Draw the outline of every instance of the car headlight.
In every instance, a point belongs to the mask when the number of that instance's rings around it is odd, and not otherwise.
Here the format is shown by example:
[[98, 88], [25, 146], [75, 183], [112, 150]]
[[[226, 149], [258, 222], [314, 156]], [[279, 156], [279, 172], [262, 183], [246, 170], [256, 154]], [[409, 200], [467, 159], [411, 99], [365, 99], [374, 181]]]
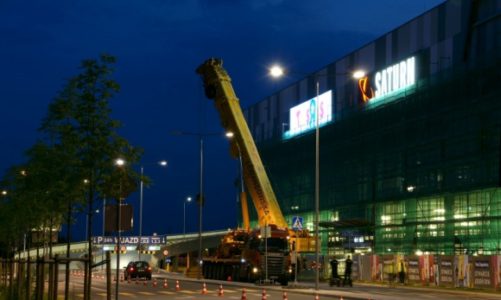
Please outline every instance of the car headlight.
[[255, 266], [252, 270], [253, 273], [258, 273], [259, 271], [260, 270], [256, 267]]

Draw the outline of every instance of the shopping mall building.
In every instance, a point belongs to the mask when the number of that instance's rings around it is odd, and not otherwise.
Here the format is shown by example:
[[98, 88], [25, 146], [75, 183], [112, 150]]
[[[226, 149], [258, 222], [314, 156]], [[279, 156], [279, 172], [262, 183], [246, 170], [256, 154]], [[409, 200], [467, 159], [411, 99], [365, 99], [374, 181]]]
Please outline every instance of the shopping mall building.
[[[501, 2], [495, 0], [469, 1], [451, 0], [442, 4], [246, 109], [245, 114], [283, 212], [291, 222], [295, 215], [303, 218], [305, 227], [314, 230], [315, 194], [316, 117], [319, 124], [319, 160], [320, 228], [323, 254], [364, 253], [413, 255], [422, 253], [443, 255], [466, 254], [501, 254]], [[365, 69], [367, 76], [356, 81], [348, 74], [358, 69]]]

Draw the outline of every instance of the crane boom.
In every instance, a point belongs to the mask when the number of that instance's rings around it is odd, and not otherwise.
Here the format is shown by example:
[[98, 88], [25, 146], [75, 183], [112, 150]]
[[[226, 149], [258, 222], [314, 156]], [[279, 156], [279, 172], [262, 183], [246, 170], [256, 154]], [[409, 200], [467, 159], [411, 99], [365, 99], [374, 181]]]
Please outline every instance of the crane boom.
[[[288, 228], [287, 223], [281, 211], [270, 182], [248, 126], [241, 109], [239, 100], [236, 96], [231, 83], [231, 79], [222, 66], [222, 60], [210, 58], [197, 68], [197, 73], [201, 75], [204, 83], [205, 93], [208, 98], [213, 99], [220, 116], [222, 124], [226, 131], [232, 132], [235, 136], [232, 140], [232, 155], [236, 157], [241, 156], [243, 168], [244, 181], [250, 194], [258, 215], [258, 222], [260, 226], [265, 226], [268, 224], [274, 224], [279, 227]], [[244, 224], [244, 227], [248, 226], [248, 224]], [[242, 217], [245, 221], [246, 216]]]

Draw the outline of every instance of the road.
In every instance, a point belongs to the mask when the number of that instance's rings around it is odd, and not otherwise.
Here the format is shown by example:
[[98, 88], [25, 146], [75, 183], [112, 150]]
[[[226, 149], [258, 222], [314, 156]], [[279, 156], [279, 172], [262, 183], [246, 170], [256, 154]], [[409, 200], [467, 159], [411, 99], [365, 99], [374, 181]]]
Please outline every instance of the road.
[[[399, 286], [391, 287], [356, 283], [354, 287], [329, 287], [326, 283], [321, 283], [318, 293], [313, 289], [313, 283], [299, 283], [297, 287], [262, 286], [246, 283], [228, 282], [209, 280], [205, 281], [207, 292], [203, 293], [203, 282], [178, 275], [169, 273], [154, 274], [154, 280], [150, 281], [141, 280], [125, 281], [119, 282], [119, 299], [126, 299], [242, 299], [242, 293], [245, 288], [246, 299], [253, 300], [263, 299], [263, 288], [266, 292], [266, 299], [284, 299], [284, 291], [288, 299], [293, 300], [315, 299], [316, 293], [320, 299], [340, 299], [347, 300], [356, 299], [391, 300], [430, 299], [459, 300], [463, 299], [474, 300], [501, 300], [501, 294], [478, 291], [449, 290], [433, 288], [416, 288]], [[98, 276], [93, 279], [92, 295], [91, 299], [106, 299], [106, 286], [104, 278]], [[83, 276], [72, 276], [70, 296], [71, 299], [83, 299]], [[114, 299], [115, 282], [112, 282], [112, 299]], [[219, 295], [219, 287], [223, 286], [223, 294]], [[176, 281], [179, 281], [179, 289], [176, 291]], [[60, 294], [62, 294], [62, 284], [60, 284]], [[168, 284], [164, 288], [164, 282]], [[157, 284], [154, 286], [155, 280]]]
[[[263, 287], [259, 287], [248, 285], [248, 287], [228, 285], [223, 286], [220, 284], [213, 282], [206, 283], [206, 293], [203, 292], [203, 282], [179, 280], [179, 289], [176, 289], [176, 279], [155, 277], [153, 281], [139, 280], [134, 280], [130, 282], [125, 281], [119, 283], [119, 299], [126, 299], [206, 299], [241, 299], [245, 289], [246, 299], [263, 299]], [[106, 287], [104, 279], [98, 278], [94, 278], [93, 283], [91, 299], [106, 299]], [[73, 299], [83, 299], [83, 278], [72, 278], [70, 297]], [[283, 299], [284, 295], [282, 290], [272, 290], [264, 288], [267, 299]], [[288, 299], [295, 300], [306, 299], [304, 294], [293, 293], [286, 291]], [[112, 299], [114, 299], [115, 294], [114, 290], [115, 286], [115, 281], [112, 286]], [[164, 288], [164, 278], [169, 286]], [[220, 288], [224, 288], [220, 296]], [[157, 285], [153, 286], [156, 278]], [[331, 297], [331, 299], [337, 299], [337, 297]], [[309, 298], [314, 299], [314, 295]]]

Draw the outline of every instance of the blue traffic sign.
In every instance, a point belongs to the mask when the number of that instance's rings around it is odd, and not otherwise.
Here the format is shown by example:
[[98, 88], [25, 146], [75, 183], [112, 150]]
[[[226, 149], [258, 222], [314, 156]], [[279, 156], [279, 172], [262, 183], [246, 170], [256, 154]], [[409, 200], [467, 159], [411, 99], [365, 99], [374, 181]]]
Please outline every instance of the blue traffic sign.
[[302, 230], [303, 228], [303, 218], [298, 216], [294, 216], [292, 219], [292, 228], [295, 230]]

